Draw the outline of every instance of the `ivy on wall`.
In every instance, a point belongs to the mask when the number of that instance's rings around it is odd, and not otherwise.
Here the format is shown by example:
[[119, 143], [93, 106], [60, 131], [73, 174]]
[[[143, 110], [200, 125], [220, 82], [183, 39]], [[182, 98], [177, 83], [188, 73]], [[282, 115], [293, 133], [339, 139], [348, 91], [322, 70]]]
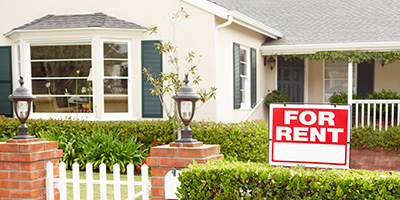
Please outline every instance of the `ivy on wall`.
[[343, 61], [357, 63], [370, 62], [374, 60], [378, 62], [383, 66], [392, 63], [397, 60], [400, 60], [400, 51], [379, 52], [375, 51], [370, 52], [366, 51], [321, 51], [323, 52], [318, 52], [314, 54], [301, 54], [281, 55], [286, 60], [292, 58], [298, 58], [302, 59], [307, 58], [313, 60], [324, 60], [322, 59], [333, 61]]

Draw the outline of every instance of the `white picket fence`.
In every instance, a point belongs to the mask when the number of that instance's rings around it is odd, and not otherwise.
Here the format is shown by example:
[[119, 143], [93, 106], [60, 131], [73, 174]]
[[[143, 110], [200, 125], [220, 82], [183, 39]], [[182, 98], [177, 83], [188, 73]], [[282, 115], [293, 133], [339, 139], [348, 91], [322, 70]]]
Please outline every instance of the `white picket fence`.
[[351, 101], [355, 111], [353, 116], [354, 122], [353, 126], [358, 127], [371, 126], [375, 129], [382, 130], [383, 128], [387, 131], [388, 126], [395, 126], [400, 125], [400, 100], [363, 100], [355, 99]]
[[[121, 185], [127, 185], [128, 199], [132, 200], [142, 195], [142, 200], [149, 200], [149, 195], [150, 183], [148, 180], [148, 166], [144, 164], [141, 168], [141, 177], [142, 181], [134, 181], [134, 167], [131, 163], [127, 167], [127, 181], [120, 181], [120, 168], [118, 164], [113, 165], [113, 180], [107, 180], [106, 173], [106, 165], [103, 163], [99, 166], [100, 178], [99, 180], [93, 180], [93, 166], [90, 162], [86, 164], [86, 179], [80, 179], [79, 174], [79, 167], [78, 163], [74, 163], [72, 166], [73, 179], [67, 179], [66, 174], [66, 168], [65, 163], [61, 162], [59, 165], [59, 178], [54, 178], [53, 167], [53, 162], [47, 162], [46, 193], [46, 200], [54, 200], [54, 188], [58, 188], [60, 192], [60, 200], [67, 200], [67, 195], [73, 194], [73, 200], [80, 200], [80, 184], [82, 183], [86, 184], [86, 199], [88, 200], [93, 199], [93, 184], [100, 184], [100, 191], [95, 191], [95, 193], [100, 193], [100, 200], [107, 200], [107, 185], [113, 185], [114, 191], [114, 200], [121, 200]], [[135, 194], [135, 185], [142, 185], [142, 191]], [[73, 191], [67, 191], [67, 183], [72, 183], [73, 187]]]

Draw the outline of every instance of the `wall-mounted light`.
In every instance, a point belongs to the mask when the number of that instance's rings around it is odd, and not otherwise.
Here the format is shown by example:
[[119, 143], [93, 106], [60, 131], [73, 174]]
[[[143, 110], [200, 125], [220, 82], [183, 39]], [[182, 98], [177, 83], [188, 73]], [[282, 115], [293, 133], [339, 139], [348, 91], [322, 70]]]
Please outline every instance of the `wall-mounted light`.
[[272, 55], [268, 60], [268, 64], [271, 70], [272, 71], [275, 65], [276, 61], [273, 57]]

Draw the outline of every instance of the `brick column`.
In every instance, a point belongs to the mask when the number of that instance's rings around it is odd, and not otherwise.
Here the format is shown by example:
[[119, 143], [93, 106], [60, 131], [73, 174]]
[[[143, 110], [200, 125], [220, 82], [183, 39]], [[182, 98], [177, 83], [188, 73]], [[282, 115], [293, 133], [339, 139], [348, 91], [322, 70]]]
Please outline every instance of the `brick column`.
[[198, 164], [204, 163], [208, 160], [212, 159], [215, 160], [221, 159], [225, 156], [220, 154], [220, 145], [205, 145], [201, 142], [191, 143], [177, 143], [173, 142], [168, 145], [159, 146], [151, 148], [151, 157], [147, 158], [147, 163], [151, 168], [151, 190], [152, 200], [165, 200], [164, 187], [164, 178], [167, 172], [171, 170], [172, 167], [174, 167], [178, 170], [188, 167], [188, 165], [192, 164], [194, 159]]
[[[59, 157], [62, 157], [63, 151], [58, 149], [58, 142], [48, 141], [42, 141], [38, 138], [33, 139], [11, 139], [0, 143], [0, 199], [27, 199], [42, 200], [46, 199], [46, 163], [49, 161], [53, 162], [54, 166], [54, 171], [55, 177], [58, 177], [59, 171], [58, 167], [59, 161]], [[59, 199], [59, 192], [55, 193], [56, 199]]]

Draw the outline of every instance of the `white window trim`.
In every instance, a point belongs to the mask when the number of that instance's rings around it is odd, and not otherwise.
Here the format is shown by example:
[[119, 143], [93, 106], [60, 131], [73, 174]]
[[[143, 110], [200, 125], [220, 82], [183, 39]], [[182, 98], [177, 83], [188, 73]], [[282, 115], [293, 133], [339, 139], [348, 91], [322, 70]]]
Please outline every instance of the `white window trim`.
[[15, 42], [13, 46], [14, 48], [14, 59], [15, 67], [13, 68], [14, 72], [14, 77], [13, 88], [15, 88], [19, 87], [19, 80], [22, 72], [21, 67], [22, 62], [21, 61], [21, 57], [22, 57], [20, 53], [21, 53], [21, 49], [20, 42], [18, 41], [16, 42]]
[[[245, 102], [241, 102], [240, 106], [240, 110], [250, 110], [251, 108], [251, 87], [251, 82], [250, 84], [251, 78], [251, 65], [250, 48], [245, 46], [240, 45], [240, 49], [243, 50], [241, 49], [245, 50], [246, 54], [245, 56], [246, 58], [246, 70], [245, 85], [244, 87], [240, 88], [240, 91], [243, 96], [243, 93], [242, 88], [244, 88], [245, 100]], [[243, 77], [240, 73], [239, 77], [241, 82]], [[242, 96], [242, 98], [241, 101], [243, 98]]]
[[[24, 41], [24, 49], [23, 56], [21, 53], [21, 57], [24, 57], [24, 74], [26, 78], [25, 80], [29, 80], [31, 81], [26, 81], [24, 85], [32, 91], [33, 91], [32, 85], [31, 68], [31, 53], [30, 48], [32, 45], [36, 46], [43, 45], [41, 46], [51, 45], [55, 45], [53, 46], [60, 45], [71, 44], [75, 45], [80, 44], [90, 44], [92, 49], [91, 56], [91, 62], [92, 68], [94, 67], [93, 62], [94, 53], [93, 50], [93, 38], [88, 39], [82, 38], [81, 39], [71, 40], [30, 40]], [[77, 119], [95, 119], [95, 109], [93, 109], [93, 113], [78, 113], [78, 115], [75, 113], [55, 113], [57, 112], [49, 113], [40, 112], [40, 113], [31, 112], [30, 118], [35, 119], [45, 118], [62, 119], [71, 117], [71, 118], [75, 119], [78, 117]], [[92, 97], [92, 101], [95, 102], [95, 95], [93, 91]]]
[[[101, 108], [102, 115], [102, 119], [110, 119], [114, 120], [123, 119], [131, 119], [133, 115], [133, 106], [132, 102], [133, 98], [131, 85], [132, 83], [132, 74], [133, 70], [131, 66], [132, 60], [132, 55], [131, 40], [113, 39], [100, 39], [100, 59], [101, 65], [100, 69], [101, 79], [101, 89], [100, 94], [101, 92], [101, 96], [102, 110]], [[127, 43], [128, 47], [128, 60], [127, 58], [128, 66], [127, 88], [128, 96], [128, 112], [126, 113], [105, 113], [104, 96], [104, 78], [105, 80], [104, 73], [104, 43], [107, 42], [114, 42]], [[109, 96], [113, 96], [111, 95], [106, 95]]]
[[[326, 89], [326, 83], [325, 85], [326, 77], [325, 79], [326, 71], [326, 62], [327, 62], [324, 58], [323, 63], [323, 72], [322, 81], [323, 85], [322, 102], [327, 103], [329, 103], [329, 100], [326, 101], [325, 99]], [[353, 81], [353, 93], [357, 93], [357, 63], [353, 63], [353, 74], [354, 78], [352, 79]], [[348, 70], [348, 66], [346, 61], [341, 61], [346, 63], [346, 73]], [[347, 88], [342, 92], [348, 93]], [[349, 78], [349, 76], [347, 80], [348, 82]]]

